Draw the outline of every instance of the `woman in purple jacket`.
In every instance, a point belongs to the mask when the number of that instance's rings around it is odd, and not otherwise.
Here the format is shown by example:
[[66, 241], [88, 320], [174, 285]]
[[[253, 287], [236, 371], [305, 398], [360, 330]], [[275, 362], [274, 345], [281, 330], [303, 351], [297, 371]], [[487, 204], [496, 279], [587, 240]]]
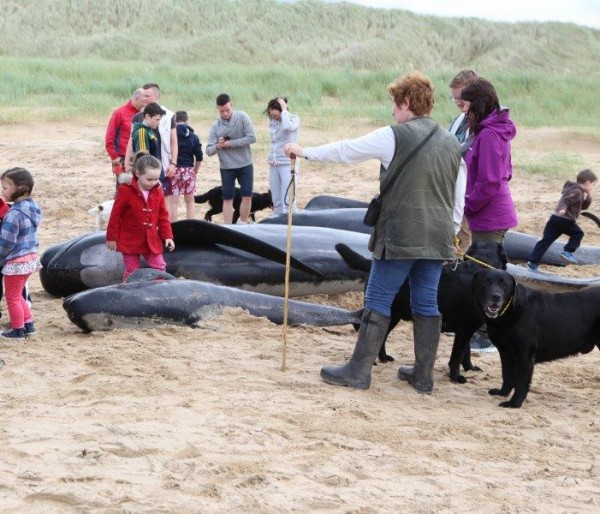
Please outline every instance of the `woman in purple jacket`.
[[495, 90], [490, 82], [482, 78], [477, 78], [471, 82], [462, 90], [461, 98], [464, 102], [463, 110], [468, 117], [470, 129], [475, 136], [471, 146], [464, 157], [467, 167], [467, 181], [464, 212], [469, 224], [473, 242], [480, 241], [503, 243], [507, 230], [517, 225], [517, 217], [509, 186], [512, 175], [511, 152], [510, 141], [516, 136], [516, 128], [509, 116], [509, 110], [501, 107]]

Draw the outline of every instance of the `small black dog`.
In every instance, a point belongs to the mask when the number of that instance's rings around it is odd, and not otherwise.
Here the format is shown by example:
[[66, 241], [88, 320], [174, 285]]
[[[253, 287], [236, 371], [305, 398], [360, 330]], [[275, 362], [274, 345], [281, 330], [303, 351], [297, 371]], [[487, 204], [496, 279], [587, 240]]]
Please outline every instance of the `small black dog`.
[[[211, 208], [205, 215], [205, 220], [211, 222], [212, 216], [223, 212], [222, 186], [217, 186], [203, 194], [194, 196], [195, 203], [199, 204], [208, 202]], [[268, 208], [273, 208], [273, 202], [270, 190], [266, 193], [259, 193], [253, 192], [252, 198], [250, 218], [256, 222], [254, 212]], [[237, 222], [240, 216], [239, 210], [241, 202], [241, 190], [235, 187], [235, 193], [233, 203], [234, 208], [233, 223]]]
[[474, 275], [472, 281], [472, 293], [476, 303], [485, 317], [489, 337], [499, 351], [502, 369], [502, 385], [500, 389], [489, 389], [489, 395], [508, 396], [514, 388], [514, 393], [510, 400], [500, 403], [501, 407], [520, 408], [529, 390], [535, 363], [549, 361], [581, 353], [590, 353], [596, 345], [600, 350], [600, 287], [589, 287], [575, 292], [553, 293], [531, 289], [517, 283], [512, 275], [500, 270], [481, 270]]

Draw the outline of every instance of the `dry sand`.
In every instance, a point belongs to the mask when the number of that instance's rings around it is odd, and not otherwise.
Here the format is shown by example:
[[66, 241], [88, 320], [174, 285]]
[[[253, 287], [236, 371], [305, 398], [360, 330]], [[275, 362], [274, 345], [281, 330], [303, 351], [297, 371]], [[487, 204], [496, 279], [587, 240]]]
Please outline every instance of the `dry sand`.
[[[397, 363], [375, 366], [371, 390], [364, 392], [330, 386], [319, 380], [319, 368], [326, 363], [340, 363], [351, 354], [356, 335], [351, 328], [321, 329], [310, 327], [290, 328], [286, 372], [280, 371], [283, 328], [235, 309], [197, 329], [165, 326], [151, 330], [120, 330], [108, 333], [83, 334], [66, 318], [60, 299], [48, 296], [35, 276], [31, 283], [38, 334], [26, 341], [0, 341], [0, 356], [6, 363], [0, 371], [0, 512], [215, 512], [408, 512], [565, 513], [600, 512], [600, 352], [537, 366], [528, 399], [521, 410], [502, 410], [486, 390], [500, 384], [500, 365], [497, 353], [473, 358], [485, 371], [468, 373], [468, 385], [451, 384], [446, 373], [452, 339], [443, 335], [435, 371], [436, 389], [432, 396], [421, 396], [396, 378], [397, 365], [412, 362], [412, 329], [409, 323], [394, 332], [387, 348]], [[0, 129], [0, 169], [18, 165], [31, 169], [36, 179], [35, 195], [45, 215], [40, 232], [42, 249], [94, 229], [88, 208], [111, 197], [113, 185], [103, 147], [104, 124], [7, 125]], [[600, 142], [568, 129], [521, 130], [514, 146], [515, 175], [512, 185], [523, 231], [539, 234], [570, 170], [559, 176], [521, 176], [518, 159], [555, 152], [569, 142], [569, 152], [579, 155], [585, 165], [600, 171]], [[316, 194], [328, 193], [368, 200], [376, 190], [377, 162], [348, 166], [303, 163], [297, 201], [301, 207]], [[304, 119], [303, 143], [314, 144], [356, 135], [370, 128], [357, 120], [341, 128], [320, 128]], [[255, 149], [256, 175], [255, 191], [268, 189], [266, 121], [260, 121]], [[199, 180], [199, 193], [219, 183], [217, 159], [208, 158]], [[311, 299], [351, 307], [361, 306], [361, 292]], [[585, 244], [600, 244], [600, 229], [584, 219]], [[600, 267], [572, 267], [560, 272], [580, 276], [600, 274]], [[212, 120], [191, 121], [205, 139]]]

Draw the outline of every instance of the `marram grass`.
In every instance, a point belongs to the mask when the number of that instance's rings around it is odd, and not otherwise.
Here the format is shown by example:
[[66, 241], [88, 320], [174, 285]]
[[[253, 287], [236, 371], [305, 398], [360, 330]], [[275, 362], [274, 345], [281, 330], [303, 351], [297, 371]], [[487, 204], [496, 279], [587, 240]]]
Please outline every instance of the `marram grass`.
[[[124, 103], [133, 90], [147, 82], [159, 82], [166, 103], [174, 110], [187, 110], [212, 118], [214, 114], [214, 99], [222, 92], [230, 93], [237, 107], [247, 111], [253, 118], [261, 115], [269, 99], [278, 95], [287, 95], [294, 111], [320, 119], [323, 126], [353, 118], [359, 118], [374, 124], [391, 123], [391, 106], [386, 86], [401, 73], [393, 71], [381, 71], [342, 69], [307, 69], [298, 67], [241, 65], [235, 64], [188, 66], [162, 63], [112, 62], [100, 59], [63, 59], [16, 57], [0, 57], [3, 78], [0, 82], [0, 123], [11, 123], [22, 121], [107, 118], [115, 107]], [[517, 125], [533, 127], [547, 126], [600, 127], [600, 104], [597, 100], [600, 79], [593, 76], [577, 76], [563, 77], [537, 72], [521, 72], [513, 74], [502, 73], [486, 75], [495, 84], [502, 104], [508, 106]], [[450, 98], [448, 85], [453, 73], [421, 70], [431, 77], [436, 87], [436, 101], [433, 116], [446, 126], [458, 112]]]

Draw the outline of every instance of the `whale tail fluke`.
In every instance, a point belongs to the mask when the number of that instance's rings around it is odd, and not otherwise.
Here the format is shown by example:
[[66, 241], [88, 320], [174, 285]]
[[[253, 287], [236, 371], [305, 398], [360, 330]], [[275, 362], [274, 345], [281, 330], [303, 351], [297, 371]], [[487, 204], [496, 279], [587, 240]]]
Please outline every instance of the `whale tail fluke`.
[[586, 211], [582, 211], [581, 214], [581, 216], [588, 217], [586, 218], [590, 219], [596, 223], [599, 228], [600, 226], [600, 218], [594, 214]]

